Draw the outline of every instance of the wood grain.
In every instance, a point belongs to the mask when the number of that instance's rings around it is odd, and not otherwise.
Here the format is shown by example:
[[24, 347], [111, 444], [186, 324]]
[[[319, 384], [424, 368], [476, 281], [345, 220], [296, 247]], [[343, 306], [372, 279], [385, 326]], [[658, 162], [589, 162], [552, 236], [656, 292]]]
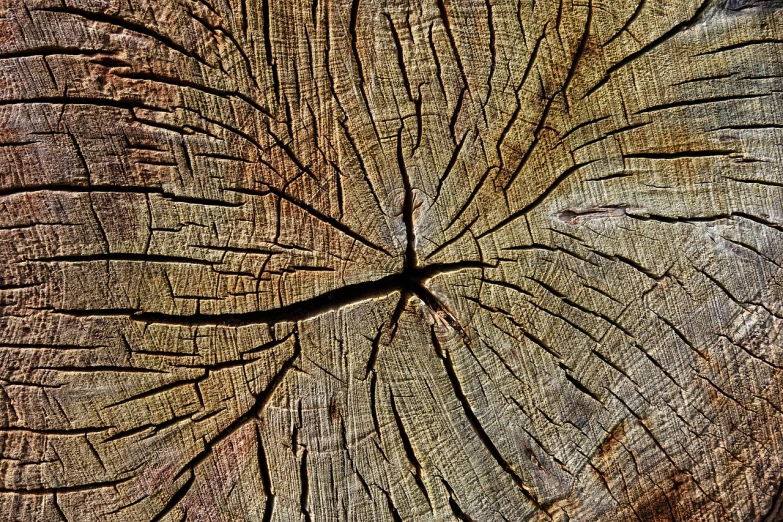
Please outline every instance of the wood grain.
[[0, 0], [0, 514], [17, 521], [296, 521], [351, 520], [574, 521], [778, 521], [783, 512], [783, 3], [769, 0], [311, 0]]

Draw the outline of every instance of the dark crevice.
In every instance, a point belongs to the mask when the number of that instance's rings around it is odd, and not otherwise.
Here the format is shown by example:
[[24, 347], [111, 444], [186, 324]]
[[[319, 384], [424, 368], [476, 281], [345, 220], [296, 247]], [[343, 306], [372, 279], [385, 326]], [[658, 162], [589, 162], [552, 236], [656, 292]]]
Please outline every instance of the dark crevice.
[[394, 41], [398, 63], [403, 81], [404, 87], [410, 100], [414, 101], [411, 88], [411, 84], [408, 75], [404, 60], [402, 44], [399, 34], [390, 16], [386, 13], [383, 14], [387, 19], [389, 23], [392, 36]]
[[374, 428], [379, 440], [383, 440], [382, 439], [377, 409], [376, 400], [377, 394], [377, 373], [373, 370], [370, 385], [370, 400], [371, 414]]
[[693, 56], [695, 57], [720, 53], [750, 46], [770, 44], [774, 45], [779, 44], [783, 44], [783, 39], [769, 38], [764, 38], [760, 39], [750, 39], [745, 41], [716, 48], [711, 50], [698, 53]]
[[409, 461], [414, 470], [414, 479], [418, 487], [429, 504], [432, 505], [428, 492], [422, 480], [422, 466], [418, 458], [415, 453], [412, 443], [408, 435], [397, 408], [394, 396], [390, 390], [390, 403], [392, 411], [404, 450]]
[[489, 101], [492, 93], [492, 82], [496, 66], [497, 59], [496, 38], [496, 34], [493, 16], [492, 2], [489, 0], [485, 0], [485, 5], [487, 16], [488, 39], [488, 43], [490, 55], [490, 61], [489, 76], [487, 81], [488, 87], [485, 104]]
[[264, 511], [263, 522], [271, 522], [274, 511], [275, 499], [275, 495], [273, 491], [271, 476], [268, 462], [263, 442], [260, 431], [260, 427], [257, 422], [255, 428], [257, 451], [257, 455], [263, 490], [266, 499]]
[[747, 94], [707, 97], [708, 98], [691, 99], [656, 105], [637, 110], [635, 114], [643, 114], [660, 111], [681, 108], [690, 108], [699, 105], [734, 101], [746, 99], [755, 99], [769, 97], [773, 93], [763, 93], [759, 94]]
[[105, 193], [150, 194], [158, 195], [169, 201], [199, 205], [239, 208], [245, 203], [237, 202], [232, 202], [216, 199], [178, 195], [166, 191], [159, 187], [124, 185], [83, 185], [71, 183], [54, 183], [52, 184], [28, 185], [0, 190], [0, 197], [5, 197], [20, 194], [46, 191], [72, 193], [78, 194]]
[[390, 344], [394, 341], [398, 328], [400, 319], [406, 307], [408, 302], [413, 295], [409, 288], [403, 288], [399, 290], [400, 292], [400, 297], [391, 318], [390, 325], [391, 323]]
[[478, 220], [481, 214], [476, 214], [472, 220], [459, 232], [456, 235], [442, 243], [425, 257], [425, 260], [428, 260], [450, 246], [458, 241], [468, 233], [472, 234], [471, 228]]
[[499, 223], [490, 229], [476, 236], [478, 240], [494, 232], [521, 217], [529, 213], [549, 197], [549, 195], [553, 192], [570, 176], [581, 169], [595, 162], [597, 160], [591, 160], [586, 162], [577, 164], [567, 169], [559, 176], [534, 200], [521, 209]]
[[606, 42], [602, 44], [602, 47], [607, 47], [613, 43], [623, 32], [627, 32], [632, 38], [636, 39], [629, 30], [629, 28], [639, 16], [644, 9], [646, 5], [646, 0], [640, 0], [635, 10], [631, 15], [625, 22], [623, 26], [612, 35]]
[[451, 228], [462, 216], [467, 210], [484, 185], [490, 175], [495, 169], [499, 169], [499, 166], [495, 165], [490, 165], [485, 171], [463, 204], [451, 220], [446, 228]]
[[350, 450], [345, 421], [341, 416], [340, 421], [340, 430], [342, 446], [351, 468], [363, 489], [369, 498], [372, 499], [372, 492], [369, 485], [366, 480], [357, 468], [354, 458]]
[[428, 39], [433, 58], [433, 62], [435, 66], [436, 76], [437, 77], [440, 89], [445, 99], [447, 98], [446, 88], [443, 79], [442, 68], [433, 39], [433, 29], [434, 21], [429, 27]]
[[475, 520], [470, 517], [463, 512], [460, 506], [457, 502], [455, 493], [453, 489], [447, 481], [442, 477], [440, 477], [443, 484], [449, 494], [449, 506], [455, 518], [460, 521], [467, 522], [475, 522]]
[[509, 178], [503, 186], [504, 193], [506, 193], [522, 171], [535, 150], [540, 140], [540, 135], [545, 128], [545, 124], [554, 101], [555, 95], [547, 98], [546, 104], [542, 112], [535, 129], [532, 134], [532, 140]]
[[398, 510], [394, 504], [389, 493], [383, 490], [384, 495], [386, 496], [388, 509], [392, 518], [393, 522], [403, 522], [403, 519], [400, 514]]
[[450, 264], [435, 264], [420, 268], [405, 268], [402, 273], [393, 274], [377, 280], [354, 284], [332, 290], [312, 298], [294, 303], [274, 309], [242, 313], [206, 314], [198, 312], [190, 315], [181, 315], [156, 312], [147, 312], [131, 309], [60, 309], [40, 308], [49, 312], [76, 317], [128, 317], [139, 322], [188, 326], [208, 325], [217, 326], [242, 326], [252, 324], [273, 324], [281, 322], [292, 322], [309, 319], [325, 313], [336, 311], [345, 306], [372, 299], [382, 298], [398, 291], [405, 296], [416, 295], [436, 310], [440, 308], [431, 294], [424, 285], [427, 280], [442, 274], [470, 269], [481, 269], [495, 266], [490, 264], [476, 261], [464, 261]]
[[464, 100], [464, 96], [467, 90], [467, 87], [463, 87], [460, 92], [457, 99], [456, 103], [455, 108], [451, 117], [449, 123], [450, 134], [454, 142], [457, 143], [456, 132], [456, 126], [462, 107]]
[[440, 195], [444, 183], [450, 174], [456, 163], [466, 139], [468, 132], [466, 131], [456, 146], [448, 163], [443, 173], [439, 179], [435, 197], [433, 198], [436, 202]]
[[622, 375], [635, 385], [639, 385], [622, 367], [610, 360], [607, 356], [595, 349], [591, 349], [591, 353], [604, 363], [609, 366]]
[[[300, 172], [310, 177], [316, 184], [321, 184], [321, 180], [312, 172], [309, 165], [306, 165], [300, 160], [295, 151], [274, 132], [267, 121], [267, 132], [272, 137], [276, 144], [294, 164], [298, 168]], [[292, 140], [294, 140], [294, 133], [290, 126], [292, 121], [292, 116], [287, 112], [290, 111], [290, 106], [286, 98], [286, 108], [287, 114], [286, 122], [288, 126], [288, 133]], [[296, 178], [294, 178], [286, 183], [287, 187]]]
[[238, 91], [230, 91], [211, 87], [192, 81], [188, 81], [173, 75], [168, 75], [145, 72], [127, 72], [111, 71], [114, 76], [128, 80], [147, 81], [165, 85], [190, 89], [226, 100], [230, 100], [233, 97], [240, 99], [267, 117], [271, 118], [273, 117], [269, 109], [262, 106], [252, 98]]
[[[274, 393], [293, 366], [295, 361], [301, 354], [301, 347], [298, 336], [294, 334], [294, 350], [292, 354], [282, 365], [280, 369], [272, 378], [265, 389], [255, 396], [254, 404], [242, 415], [235, 420], [213, 438], [204, 440], [205, 447], [185, 465], [173, 480], [174, 483], [182, 476], [187, 473], [189, 478], [185, 483], [171, 498], [167, 504], [154, 520], [162, 520], [168, 513], [172, 511], [183, 498], [194, 482], [196, 468], [207, 460], [212, 453], [214, 448], [222, 441], [227, 439], [241, 428], [260, 416]], [[270, 492], [272, 500], [267, 500], [267, 512], [271, 519], [271, 509], [274, 505], [274, 496], [271, 492], [271, 482], [267, 467], [265, 472], [262, 468], [262, 479], [265, 490]], [[263, 454], [263, 446], [259, 444], [259, 465], [263, 468], [267, 465], [266, 458]]]
[[[163, 422], [157, 424], [153, 423], [149, 423], [124, 431], [118, 432], [100, 442], [102, 444], [137, 435], [141, 433], [148, 432], [142, 439], [146, 439], [151, 438], [169, 427], [184, 423], [189, 420], [193, 421], [193, 414], [187, 414], [185, 415], [175, 416]], [[215, 412], [213, 412], [198, 420], [197, 422], [201, 422], [206, 418], [210, 418], [224, 410], [222, 409]]]
[[366, 374], [365, 379], [370, 376], [371, 373], [374, 372], [374, 368], [380, 348], [380, 341], [383, 330], [382, 328], [379, 328], [376, 337], [372, 339], [371, 351], [366, 367]]
[[729, 73], [727, 74], [711, 75], [699, 77], [683, 80], [669, 84], [673, 87], [683, 85], [696, 83], [710, 81], [726, 79], [734, 77], [737, 73]]
[[0, 54], [0, 60], [17, 59], [29, 57], [68, 56], [74, 56], [89, 57], [93, 58], [98, 57], [110, 57], [116, 55], [116, 51], [104, 49], [85, 49], [77, 47], [49, 45], [42, 45], [18, 50]]
[[[89, 105], [112, 108], [122, 110], [133, 111], [136, 109], [143, 109], [156, 112], [162, 112], [169, 113], [166, 107], [151, 105], [140, 100], [136, 101], [97, 97], [93, 96], [32, 96], [27, 98], [8, 98], [0, 100], [0, 106], [9, 106], [23, 104], [41, 104], [64, 105], [74, 106], [75, 105]], [[177, 128], [174, 131], [181, 133], [181, 129]]]
[[398, 132], [397, 141], [397, 159], [405, 193], [403, 202], [402, 215], [406, 231], [406, 246], [404, 262], [406, 269], [415, 269], [418, 263], [415, 245], [415, 241], [414, 220], [413, 216], [414, 206], [411, 181], [405, 163], [402, 145], [402, 135], [403, 127], [401, 126]]
[[676, 152], [655, 152], [639, 153], [625, 154], [622, 158], [629, 159], [667, 160], [709, 157], [728, 156], [737, 152], [737, 151], [718, 149], [713, 150], [692, 150]]
[[712, 0], [704, 0], [695, 11], [691, 18], [684, 21], [678, 24], [661, 36], [627, 56], [608, 68], [602, 79], [590, 88], [582, 97], [583, 100], [604, 85], [611, 79], [612, 74], [668, 41], [681, 32], [689, 29], [697, 23], [712, 4]]
[[263, 35], [265, 55], [267, 66], [271, 69], [273, 82], [273, 86], [277, 102], [280, 102], [280, 83], [278, 75], [276, 60], [274, 58], [272, 50], [271, 24], [270, 17], [269, 0], [263, 0], [262, 5], [263, 31]]
[[301, 512], [304, 516], [305, 522], [311, 522], [312, 518], [309, 507], [309, 476], [307, 464], [307, 447], [303, 447], [300, 468], [301, 494], [300, 496]]
[[665, 317], [657, 313], [654, 314], [687, 346], [693, 351], [700, 356], [702, 360], [707, 361], [708, 359], [707, 355], [703, 351], [698, 349], [684, 334], [674, 323]]
[[532, 293], [515, 284], [505, 281], [497, 280], [493, 280], [482, 278], [481, 282], [489, 284], [503, 287], [508, 288], [528, 297], [536, 297]]
[[58, 492], [54, 491], [52, 496], [53, 498], [53, 505], [57, 513], [61, 518], [63, 520], [67, 522], [69, 521], [68, 517], [65, 514], [59, 504], [57, 493]]
[[449, 505], [453, 515], [457, 519], [464, 522], [474, 522], [476, 521], [463, 512], [461, 508], [454, 498], [454, 497], [449, 496]]
[[461, 59], [452, 29], [447, 7], [444, 0], [437, 0], [437, 4], [442, 24], [448, 38], [457, 66], [459, 70], [463, 85], [463, 93], [464, 95], [464, 90], [469, 88], [466, 71]]
[[166, 519], [168, 514], [172, 513], [179, 503], [185, 496], [190, 489], [195, 480], [195, 472], [190, 471], [188, 478], [178, 490], [177, 490], [164, 507], [151, 521], [155, 522]]
[[525, 497], [529, 501], [541, 511], [548, 514], [545, 505], [540, 502], [528, 486], [504, 456], [485, 430], [473, 409], [463, 389], [452, 360], [447, 351], [441, 359], [448, 378], [452, 386], [455, 395], [459, 401], [466, 417], [475, 434], [492, 457], [519, 489]]
[[[359, 8], [360, 0], [353, 0], [351, 7], [349, 25], [349, 31], [351, 38], [351, 47], [354, 60], [356, 64], [360, 92], [375, 134], [376, 139], [381, 140], [372, 114], [372, 110], [366, 90], [363, 68], [359, 52], [358, 35], [357, 26], [359, 15]], [[330, 68], [327, 66], [327, 73], [330, 74]], [[328, 13], [328, 9], [325, 11]]]
[[417, 98], [413, 100], [415, 106], [415, 110], [417, 123], [417, 132], [416, 143], [412, 149], [412, 153], [415, 153], [419, 148], [421, 144], [424, 123], [422, 114], [423, 102], [422, 87], [425, 83], [420, 83], [417, 88]]
[[133, 401], [147, 398], [159, 395], [182, 386], [193, 385], [195, 386], [198, 383], [199, 379], [195, 379], [191, 380], [177, 380], [148, 390], [143, 392], [120, 400], [104, 406], [103, 409], [118, 406]]
[[35, 10], [37, 11], [67, 14], [80, 17], [95, 22], [108, 24], [117, 27], [146, 36], [155, 40], [164, 46], [183, 55], [196, 60], [206, 67], [213, 68], [213, 66], [208, 63], [199, 55], [176, 42], [170, 37], [150, 28], [145, 25], [116, 16], [96, 11], [66, 7], [55, 7], [43, 7]]
[[[106, 348], [108, 347], [104, 345], [97, 345], [61, 344], [52, 344], [30, 343], [0, 343], [0, 349], [36, 350], [41, 349], [47, 349], [63, 351], [70, 350], [88, 350]], [[8, 428], [0, 428], [0, 430], [4, 429]]]
[[162, 370], [149, 368], [129, 367], [109, 365], [95, 365], [85, 366], [63, 365], [37, 365], [31, 367], [30, 370], [37, 371], [56, 371], [59, 373], [72, 373], [103, 372], [116, 374], [119, 373], [147, 373], [165, 374], [169, 372]]
[[783, 482], [782, 480], [776, 492], [770, 502], [770, 507], [766, 514], [761, 518], [762, 522], [774, 522], [783, 519]]
[[180, 256], [156, 255], [117, 253], [115, 254], [100, 254], [69, 256], [57, 256], [25, 259], [21, 262], [50, 263], [72, 263], [103, 262], [107, 261], [122, 262], [161, 263], [168, 263], [212, 266], [219, 263], [201, 259], [192, 258]]
[[593, 15], [593, 9], [592, 0], [588, 0], [587, 13], [584, 31], [578, 47], [574, 55], [573, 61], [569, 69], [565, 80], [560, 90], [563, 94], [563, 99], [566, 107], [566, 111], [570, 112], [567, 91], [569, 86], [575, 75], [579, 63], [585, 53], [586, 50], [591, 28]]
[[37, 428], [22, 426], [6, 426], [0, 428], [0, 434], [19, 432], [48, 436], [83, 436], [87, 434], [104, 432], [110, 429], [109, 427], [96, 427], [65, 429], [57, 429]]
[[565, 378], [579, 391], [596, 401], [603, 404], [601, 397], [599, 395], [588, 388], [571, 374], [571, 369], [563, 363], [561, 361], [558, 365], [564, 373]]
[[303, 423], [302, 420], [302, 405], [301, 400], [297, 400], [297, 419], [293, 423], [291, 437], [291, 452], [296, 456], [299, 446], [299, 433]]
[[[250, 189], [236, 188], [224, 189], [228, 191], [253, 196], [258, 196], [263, 197], [272, 194], [280, 200], [284, 200], [311, 215], [315, 218], [331, 226], [342, 233], [373, 249], [391, 256], [391, 253], [381, 246], [374, 243], [333, 217], [321, 212], [311, 205], [292, 196], [284, 191], [264, 183], [266, 190], [262, 191]], [[277, 223], [281, 222], [278, 218]]]

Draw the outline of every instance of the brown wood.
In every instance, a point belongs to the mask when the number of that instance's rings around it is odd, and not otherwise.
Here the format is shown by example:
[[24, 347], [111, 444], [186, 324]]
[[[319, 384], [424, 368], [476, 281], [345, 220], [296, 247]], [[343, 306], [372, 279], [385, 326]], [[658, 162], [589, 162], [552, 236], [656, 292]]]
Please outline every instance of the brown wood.
[[17, 521], [265, 521], [386, 520], [541, 521], [781, 520], [783, 468], [783, 2], [766, 0], [429, 0], [423, 1], [327, 0], [0, 0], [0, 515]]

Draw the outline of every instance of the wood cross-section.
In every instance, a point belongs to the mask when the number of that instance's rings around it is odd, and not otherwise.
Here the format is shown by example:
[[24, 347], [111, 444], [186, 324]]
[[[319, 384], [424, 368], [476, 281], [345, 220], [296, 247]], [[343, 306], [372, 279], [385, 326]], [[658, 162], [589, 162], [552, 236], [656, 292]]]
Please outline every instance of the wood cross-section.
[[601, 521], [782, 520], [783, 501], [783, 2], [768, 0], [0, 0], [0, 518], [23, 521], [320, 521], [324, 520]]

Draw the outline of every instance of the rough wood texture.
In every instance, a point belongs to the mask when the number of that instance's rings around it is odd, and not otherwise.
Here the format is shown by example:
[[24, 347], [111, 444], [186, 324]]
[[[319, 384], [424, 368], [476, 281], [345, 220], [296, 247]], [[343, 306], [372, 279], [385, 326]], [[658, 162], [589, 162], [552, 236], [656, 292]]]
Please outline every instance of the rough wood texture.
[[17, 521], [255, 520], [259, 521], [390, 520], [536, 521], [781, 520], [783, 466], [783, 10], [779, 1], [747, 0], [312, 0], [0, 0], [0, 512]]

